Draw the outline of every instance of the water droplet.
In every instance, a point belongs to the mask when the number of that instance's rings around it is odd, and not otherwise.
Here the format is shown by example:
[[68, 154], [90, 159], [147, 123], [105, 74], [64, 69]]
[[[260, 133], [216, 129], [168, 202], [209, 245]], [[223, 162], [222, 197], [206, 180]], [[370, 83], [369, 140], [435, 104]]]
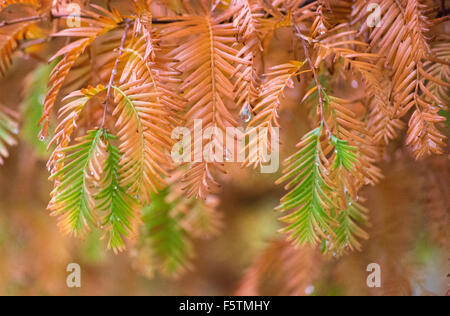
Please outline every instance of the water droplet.
[[357, 89], [359, 86], [359, 84], [357, 80], [353, 80], [351, 84], [354, 89]]
[[38, 136], [38, 138], [41, 142], [45, 142], [47, 138], [46, 137], [42, 132], [43, 131], [41, 131]]
[[251, 110], [249, 104], [246, 102], [243, 107], [241, 111], [240, 115], [243, 121], [247, 123], [251, 120]]
[[115, 185], [114, 190], [117, 190], [119, 188], [116, 186]]

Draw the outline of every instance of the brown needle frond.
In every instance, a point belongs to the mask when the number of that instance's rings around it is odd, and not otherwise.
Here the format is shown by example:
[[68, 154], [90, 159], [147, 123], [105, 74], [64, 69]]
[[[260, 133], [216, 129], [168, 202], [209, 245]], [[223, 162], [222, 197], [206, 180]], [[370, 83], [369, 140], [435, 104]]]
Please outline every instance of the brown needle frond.
[[[193, 129], [195, 120], [201, 120], [204, 130], [208, 128], [219, 128], [224, 134], [227, 127], [237, 126], [238, 122], [232, 101], [234, 97], [234, 87], [230, 77], [236, 74], [236, 65], [248, 63], [238, 56], [238, 50], [232, 47], [237, 31], [227, 20], [235, 14], [237, 10], [228, 10], [217, 17], [207, 16], [199, 16], [183, 17], [180, 22], [172, 23], [162, 30], [161, 36], [170, 41], [178, 43], [182, 39], [182, 44], [171, 51], [169, 56], [178, 61], [176, 68], [183, 73], [183, 82], [179, 88], [187, 102], [184, 117], [189, 128]], [[184, 179], [186, 183], [188, 195], [194, 195], [205, 198], [218, 184], [214, 177], [215, 171], [222, 169], [219, 163], [214, 158], [214, 162], [198, 162], [194, 163]], [[211, 140], [215, 148], [223, 146], [224, 141], [213, 135]], [[197, 139], [193, 142], [204, 142], [203, 139]]]
[[[251, 165], [258, 166], [262, 164], [264, 159], [259, 151], [261, 147], [257, 145], [263, 143], [268, 145], [267, 149], [270, 153], [271, 147], [271, 142], [272, 128], [276, 127], [280, 127], [278, 120], [281, 103], [284, 97], [284, 93], [287, 88], [294, 88], [294, 78], [302, 73], [301, 69], [305, 63], [297, 61], [292, 61], [289, 63], [272, 67], [266, 76], [269, 80], [263, 84], [260, 95], [253, 109], [254, 116], [251, 120], [250, 108], [248, 113], [250, 121], [247, 126], [251, 129], [250, 133], [255, 129], [259, 132], [258, 137], [253, 139], [247, 146], [250, 151], [248, 157], [243, 165]], [[267, 128], [267, 132], [261, 133], [263, 128]]]
[[90, 11], [86, 13], [89, 18], [79, 18], [85, 26], [66, 29], [53, 35], [56, 37], [81, 37], [81, 38], [67, 45], [54, 55], [52, 59], [64, 56], [54, 69], [51, 75], [49, 82], [51, 86], [46, 96], [44, 103], [44, 112], [39, 124], [44, 123], [42, 133], [43, 137], [47, 136], [48, 121], [60, 90], [63, 85], [65, 80], [71, 69], [74, 66], [78, 59], [93, 42], [100, 36], [118, 27], [123, 19], [117, 11], [111, 13], [99, 7], [95, 6], [104, 16]]
[[63, 101], [68, 101], [58, 110], [58, 116], [59, 124], [56, 126], [53, 138], [49, 141], [49, 147], [53, 144], [57, 145], [47, 164], [48, 169], [53, 173], [58, 171], [60, 167], [57, 162], [64, 156], [64, 152], [62, 150], [67, 147], [71, 143], [73, 132], [78, 126], [80, 117], [83, 111], [90, 100], [101, 93], [106, 91], [106, 87], [100, 84], [99, 86], [75, 91], [64, 98]]
[[173, 90], [173, 78], [179, 74], [157, 58], [153, 61], [146, 59], [145, 55], [147, 47], [146, 37], [141, 36], [129, 47], [124, 49], [124, 54], [123, 58], [127, 60], [120, 79], [121, 86], [114, 89], [116, 107], [113, 114], [117, 117], [116, 126], [119, 130], [118, 136], [121, 143], [119, 147], [123, 155], [121, 162], [122, 173], [124, 173], [123, 186], [129, 188], [129, 192], [140, 197], [141, 202], [148, 203], [149, 199], [149, 188], [157, 194], [165, 185], [164, 177], [168, 175], [167, 171], [171, 168], [170, 158], [166, 153], [171, 151], [172, 144], [171, 131], [177, 118], [176, 111], [182, 108], [183, 99], [176, 95]]

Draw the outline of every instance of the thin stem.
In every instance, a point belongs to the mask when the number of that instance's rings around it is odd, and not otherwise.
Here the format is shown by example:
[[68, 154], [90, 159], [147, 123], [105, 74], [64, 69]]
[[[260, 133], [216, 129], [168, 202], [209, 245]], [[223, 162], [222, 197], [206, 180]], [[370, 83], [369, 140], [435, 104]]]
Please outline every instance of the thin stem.
[[[11, 20], [7, 20], [3, 21], [0, 22], [0, 28], [3, 27], [11, 25], [23, 23], [28, 22], [39, 21], [44, 21], [48, 19], [51, 21], [57, 19], [62, 19], [66, 18], [73, 17], [73, 15], [57, 15], [50, 13], [50, 15], [39, 15], [27, 17], [19, 18]], [[152, 19], [152, 23], [157, 24], [168, 24], [172, 23], [179, 22], [182, 20], [173, 19], [167, 20], [169, 19], [162, 19], [154, 18], [156, 19]], [[85, 16], [81, 16], [81, 18], [89, 18], [91, 17]]]
[[0, 27], [3, 27], [16, 24], [34, 21], [41, 21], [44, 19], [43, 16], [37, 15], [39, 16], [35, 16], [20, 18], [7, 21], [1, 21], [0, 23]]
[[325, 117], [324, 110], [324, 99], [322, 87], [315, 67], [311, 60], [309, 52], [309, 45], [306, 40], [302, 39], [302, 42], [305, 54], [305, 57], [307, 60], [311, 70], [314, 76], [314, 79], [317, 87], [319, 100], [319, 106], [320, 110], [321, 120], [326, 128], [328, 134], [330, 139], [331, 139], [332, 135], [331, 129], [330, 129]]
[[102, 127], [104, 127], [106, 119], [106, 117], [108, 109], [108, 105], [110, 101], [112, 88], [118, 71], [118, 66], [125, 46], [126, 40], [131, 24], [131, 20], [126, 20], [125, 28], [124, 33], [122, 37], [121, 42], [119, 49], [118, 55], [115, 61], [114, 67], [113, 67], [109, 83], [108, 83], [106, 99], [104, 103], [105, 107], [104, 109], [104, 113], [102, 123]]

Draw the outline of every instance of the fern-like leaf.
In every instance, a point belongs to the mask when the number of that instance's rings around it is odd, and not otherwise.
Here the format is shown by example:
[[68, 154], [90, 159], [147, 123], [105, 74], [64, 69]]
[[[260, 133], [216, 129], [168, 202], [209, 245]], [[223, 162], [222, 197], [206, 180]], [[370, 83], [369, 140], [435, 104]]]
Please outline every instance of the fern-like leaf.
[[[284, 93], [287, 88], [294, 88], [294, 82], [293, 78], [303, 73], [301, 69], [304, 63], [297, 61], [292, 61], [289, 63], [273, 67], [266, 76], [270, 79], [261, 88], [262, 92], [258, 99], [253, 111], [255, 115], [248, 124], [249, 128], [261, 131], [267, 127], [267, 133], [258, 133], [259, 137], [254, 139], [253, 142], [263, 143], [268, 145], [268, 151], [271, 151], [271, 142], [272, 128], [280, 126], [278, 120], [281, 103], [284, 97]], [[249, 165], [253, 164], [255, 167], [262, 164], [264, 159], [262, 155], [259, 151], [260, 147], [257, 144], [251, 143], [246, 146], [250, 149], [248, 157], [244, 163], [245, 165]]]
[[48, 120], [51, 114], [55, 102], [68, 74], [79, 58], [92, 43], [100, 36], [118, 27], [123, 20], [119, 13], [115, 11], [111, 13], [97, 6], [93, 6], [105, 15], [100, 15], [93, 12], [86, 12], [88, 18], [81, 20], [90, 26], [67, 29], [52, 35], [56, 37], [81, 37], [81, 38], [69, 44], [63, 48], [52, 57], [52, 60], [64, 56], [54, 69], [50, 77], [49, 82], [51, 86], [46, 96], [44, 103], [44, 113], [41, 119], [40, 124], [44, 123], [42, 133], [45, 138], [47, 136]]
[[[183, 44], [171, 51], [170, 57], [180, 62], [176, 64], [176, 68], [184, 73], [183, 83], [179, 88], [187, 102], [185, 110], [185, 118], [189, 128], [193, 128], [194, 120], [202, 120], [203, 129], [212, 127], [221, 129], [224, 135], [227, 127], [235, 127], [239, 124], [231, 102], [234, 98], [234, 86], [230, 78], [237, 73], [235, 65], [248, 63], [238, 56], [239, 51], [232, 47], [236, 31], [228, 19], [233, 16], [236, 10], [228, 10], [217, 17], [209, 16], [199, 16], [183, 17], [180, 22], [173, 23], [162, 31], [162, 35], [169, 41], [177, 41], [182, 40]], [[190, 196], [194, 195], [204, 198], [218, 186], [213, 174], [222, 168], [218, 162], [204, 162], [200, 163], [193, 163], [184, 180], [187, 185], [187, 191]], [[215, 138], [211, 141], [217, 146], [224, 146], [223, 140]]]
[[144, 226], [141, 232], [140, 239], [138, 245], [139, 255], [138, 259], [146, 269], [145, 273], [151, 277], [157, 271], [166, 276], [177, 277], [183, 272], [191, 268], [189, 260], [192, 256], [192, 245], [189, 239], [186, 231], [180, 224], [180, 213], [174, 213], [171, 205], [167, 203], [166, 199], [168, 192], [164, 190], [157, 195], [152, 193], [152, 202], [150, 206], [144, 208], [143, 213], [143, 218]]
[[283, 217], [283, 221], [289, 225], [283, 231], [288, 232], [291, 240], [301, 243], [317, 244], [321, 238], [327, 238], [328, 235], [333, 234], [332, 229], [333, 220], [328, 212], [333, 205], [329, 195], [332, 191], [328, 177], [327, 162], [322, 150], [321, 139], [324, 128], [320, 127], [306, 134], [298, 145], [300, 149], [298, 152], [286, 160], [287, 168], [283, 171], [284, 175], [278, 182], [290, 181], [286, 186], [286, 190], [291, 190], [287, 195], [282, 198], [281, 203], [278, 209], [284, 212], [290, 212], [287, 216]]
[[[108, 89], [102, 85], [95, 87], [91, 87], [74, 92], [65, 97], [63, 101], [70, 100], [59, 109], [58, 118], [60, 121], [55, 130], [54, 135], [50, 141], [48, 146], [55, 144], [57, 145], [48, 162], [47, 167], [52, 173], [58, 171], [58, 162], [64, 154], [63, 149], [67, 147], [71, 142], [74, 131], [77, 127], [78, 121], [83, 111], [90, 100]], [[41, 140], [45, 139], [41, 135]]]
[[5, 76], [8, 69], [12, 62], [13, 54], [18, 47], [19, 46], [19, 42], [25, 39], [32, 39], [36, 38], [42, 34], [39, 28], [36, 24], [36, 22], [26, 22], [15, 25], [8, 26], [0, 29], [0, 75]]
[[344, 210], [341, 210], [337, 216], [337, 220], [338, 224], [334, 230], [335, 236], [336, 236], [333, 240], [333, 245], [332, 249], [336, 255], [340, 255], [344, 253], [348, 250], [355, 251], [353, 250], [361, 251], [361, 239], [365, 240], [369, 238], [369, 235], [360, 226], [367, 224], [368, 218], [367, 214], [368, 210], [358, 202], [351, 199], [348, 199], [347, 206]]
[[102, 225], [108, 233], [109, 237], [108, 248], [112, 248], [114, 252], [123, 251], [125, 248], [124, 238], [128, 237], [133, 230], [133, 222], [136, 218], [135, 211], [137, 207], [137, 201], [127, 193], [127, 190], [121, 186], [120, 179], [120, 168], [119, 163], [121, 156], [118, 148], [111, 143], [116, 139], [105, 131], [104, 138], [106, 145], [106, 151], [107, 157], [104, 164], [103, 178], [99, 185], [102, 189], [95, 195], [96, 205], [96, 210], [107, 213]]
[[165, 150], [170, 151], [170, 125], [166, 119], [166, 109], [153, 100], [153, 96], [157, 96], [159, 92], [147, 92], [156, 87], [152, 81], [148, 82], [144, 79], [128, 82], [119, 87], [114, 87], [116, 108], [112, 114], [117, 117], [116, 125], [120, 142], [119, 148], [123, 155], [120, 162], [122, 178], [120, 183], [127, 188], [128, 192], [144, 203], [149, 202], [149, 189], [156, 193], [163, 188], [165, 183], [164, 177], [169, 176], [167, 171], [172, 166]]
[[94, 204], [92, 193], [93, 185], [92, 180], [100, 177], [97, 173], [99, 161], [103, 156], [102, 152], [106, 146], [102, 138], [104, 131], [101, 129], [88, 132], [86, 136], [80, 138], [77, 144], [61, 150], [67, 155], [61, 158], [58, 163], [64, 166], [49, 178], [55, 181], [55, 187], [51, 194], [52, 198], [49, 205], [52, 215], [59, 216], [59, 225], [63, 233], [77, 236], [81, 236], [89, 229], [91, 225], [96, 223], [94, 214], [92, 211]]

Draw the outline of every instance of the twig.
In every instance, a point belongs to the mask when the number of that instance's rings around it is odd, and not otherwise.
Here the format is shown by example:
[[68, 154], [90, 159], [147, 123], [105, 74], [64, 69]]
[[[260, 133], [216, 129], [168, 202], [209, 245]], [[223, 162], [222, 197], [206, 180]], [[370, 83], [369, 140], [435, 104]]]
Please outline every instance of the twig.
[[28, 41], [21, 43], [19, 49], [22, 50], [23, 50], [32, 46], [42, 44], [48, 42], [49, 39], [47, 38], [39, 38], [37, 39]]
[[397, 6], [400, 10], [403, 16], [405, 15], [405, 10], [402, 5], [398, 0], [394, 0], [394, 2], [395, 2]]
[[[56, 15], [51, 13], [48, 15], [38, 15], [29, 17], [17, 18], [17, 19], [1, 21], [0, 24], [0, 28], [6, 26], [28, 22], [39, 21], [37, 22], [48, 20], [62, 19], [66, 18], [73, 17], [73, 15]], [[179, 22], [182, 20], [176, 19], [162, 19], [154, 18], [153, 20], [152, 18], [152, 23], [157, 24], [168, 24], [172, 23]], [[87, 19], [91, 17], [87, 16], [79, 16], [82, 18], [86, 18]]]
[[43, 20], [43, 16], [37, 15], [39, 16], [35, 16], [20, 18], [16, 19], [7, 21], [1, 21], [0, 23], [0, 27], [3, 27], [11, 25], [16, 24], [27, 22], [35, 21], [39, 21]]
[[111, 95], [112, 87], [114, 83], [117, 72], [118, 67], [124, 48], [126, 41], [127, 36], [131, 25], [131, 20], [126, 20], [125, 28], [124, 33], [122, 37], [121, 42], [119, 49], [118, 55], [115, 61], [114, 67], [113, 67], [109, 83], [108, 83], [106, 99], [104, 103], [105, 107], [104, 112], [102, 123], [102, 127], [104, 127], [106, 119], [107, 109], [108, 111], [108, 105], [110, 101]]
[[332, 135], [331, 129], [330, 129], [325, 117], [324, 112], [324, 100], [322, 86], [319, 80], [317, 72], [315, 67], [311, 60], [309, 52], [309, 46], [308, 42], [304, 39], [302, 37], [302, 42], [306, 58], [313, 74], [314, 75], [314, 79], [317, 87], [319, 99], [319, 104], [320, 110], [321, 120], [325, 126], [330, 139], [331, 139]]
[[438, 63], [445, 65], [450, 66], [450, 61], [439, 58], [433, 55], [429, 55], [425, 58], [433, 62]]

